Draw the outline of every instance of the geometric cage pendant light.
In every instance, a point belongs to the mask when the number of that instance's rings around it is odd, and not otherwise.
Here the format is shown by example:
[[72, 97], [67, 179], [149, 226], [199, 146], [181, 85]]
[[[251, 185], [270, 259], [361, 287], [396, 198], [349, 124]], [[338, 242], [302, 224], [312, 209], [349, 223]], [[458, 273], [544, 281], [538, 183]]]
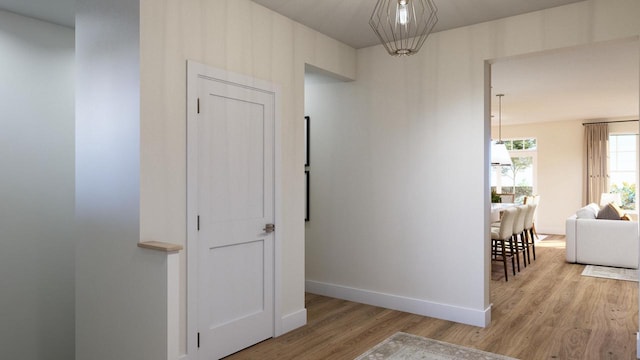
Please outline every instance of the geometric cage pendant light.
[[501, 108], [502, 98], [505, 94], [499, 94], [495, 95], [499, 98], [499, 140], [495, 142], [492, 142], [491, 153], [491, 166], [512, 166], [512, 162], [511, 157], [504, 143], [501, 138]]
[[372, 28], [390, 55], [397, 56], [405, 56], [412, 55], [418, 52], [437, 22], [437, 8], [432, 0], [378, 0], [371, 17], [369, 23]]

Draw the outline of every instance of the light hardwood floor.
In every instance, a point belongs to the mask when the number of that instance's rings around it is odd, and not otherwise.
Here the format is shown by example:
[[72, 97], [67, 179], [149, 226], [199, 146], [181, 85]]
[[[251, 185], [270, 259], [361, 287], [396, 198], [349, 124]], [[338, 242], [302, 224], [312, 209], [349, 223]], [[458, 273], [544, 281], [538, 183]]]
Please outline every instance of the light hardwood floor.
[[306, 307], [308, 311], [308, 325], [277, 338], [268, 340], [231, 356], [227, 359], [353, 359], [394, 333], [400, 331], [522, 359], [636, 359], [636, 333], [638, 329], [638, 283], [580, 276], [584, 266], [564, 262], [564, 236], [551, 236], [536, 244], [537, 260], [514, 277], [510, 274], [508, 282], [504, 282], [502, 264], [493, 264], [491, 285], [492, 323], [486, 329], [310, 294], [306, 294]]

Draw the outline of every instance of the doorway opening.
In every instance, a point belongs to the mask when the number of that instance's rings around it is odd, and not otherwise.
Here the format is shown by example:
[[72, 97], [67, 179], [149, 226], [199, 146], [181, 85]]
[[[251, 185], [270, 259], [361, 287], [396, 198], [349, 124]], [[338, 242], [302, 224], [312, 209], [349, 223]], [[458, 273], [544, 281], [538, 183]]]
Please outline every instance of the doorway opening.
[[[522, 156], [531, 157], [532, 168], [523, 170], [531, 175], [519, 173], [514, 184], [512, 169], [490, 168], [491, 180], [490, 189], [501, 188], [502, 192], [514, 192], [517, 199], [528, 185], [527, 178], [533, 178], [532, 193], [540, 196], [535, 221], [536, 230], [540, 234], [565, 234], [565, 219], [586, 204], [583, 199], [584, 137], [583, 123], [596, 122], [610, 122], [610, 135], [617, 134], [631, 135], [636, 138], [639, 131], [638, 122], [629, 122], [637, 120], [640, 107], [639, 83], [640, 41], [636, 37], [531, 54], [491, 61], [491, 78], [490, 83], [492, 124], [491, 137], [496, 138], [499, 132], [497, 121], [498, 103], [495, 94], [504, 94], [502, 109], [502, 137], [505, 142], [511, 141], [511, 155], [514, 163], [522, 163]], [[630, 176], [628, 163], [616, 163], [622, 167], [610, 170], [619, 170], [619, 186], [624, 187], [624, 183], [630, 184], [629, 175], [637, 185], [637, 170]], [[631, 146], [637, 169], [638, 147], [636, 141], [635, 145], [623, 146], [621, 156], [626, 157], [625, 151]], [[527, 139], [535, 139], [535, 153], [528, 151], [524, 145]], [[621, 123], [625, 123], [623, 131], [619, 129]]]

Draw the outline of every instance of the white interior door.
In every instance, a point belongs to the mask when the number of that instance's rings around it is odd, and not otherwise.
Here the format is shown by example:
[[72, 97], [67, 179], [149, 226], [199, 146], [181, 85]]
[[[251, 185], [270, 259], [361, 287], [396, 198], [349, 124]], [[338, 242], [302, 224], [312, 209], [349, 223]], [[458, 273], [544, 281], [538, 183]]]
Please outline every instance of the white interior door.
[[274, 222], [274, 94], [248, 86], [210, 78], [198, 77], [199, 110], [196, 116], [197, 158], [197, 214], [198, 218], [197, 245], [197, 275], [199, 350], [199, 359], [218, 359], [274, 336], [274, 233], [267, 227]]

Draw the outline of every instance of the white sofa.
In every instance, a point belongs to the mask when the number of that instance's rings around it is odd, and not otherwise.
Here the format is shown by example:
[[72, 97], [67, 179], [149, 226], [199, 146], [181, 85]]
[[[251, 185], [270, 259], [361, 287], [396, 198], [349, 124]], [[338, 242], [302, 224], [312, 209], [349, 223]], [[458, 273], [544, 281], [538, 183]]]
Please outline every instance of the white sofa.
[[[566, 262], [638, 269], [639, 251], [638, 222], [634, 221], [596, 219], [598, 206], [596, 204], [590, 204], [566, 220]], [[595, 215], [591, 214], [595, 211]]]

